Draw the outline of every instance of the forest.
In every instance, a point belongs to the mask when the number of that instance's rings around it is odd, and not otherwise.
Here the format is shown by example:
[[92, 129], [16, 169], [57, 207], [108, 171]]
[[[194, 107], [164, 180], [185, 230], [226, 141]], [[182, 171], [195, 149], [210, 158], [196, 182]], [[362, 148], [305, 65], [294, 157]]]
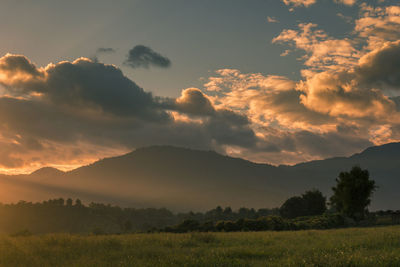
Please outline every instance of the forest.
[[[177, 233], [190, 232], [216, 232], [282, 230], [325, 229], [358, 226], [390, 225], [400, 223], [400, 211], [387, 210], [370, 212], [367, 208], [371, 201], [373, 192], [377, 189], [374, 182], [369, 176], [368, 170], [364, 170], [355, 165], [349, 172], [341, 172], [336, 180], [337, 186], [332, 188], [334, 193], [328, 203], [325, 196], [317, 189], [312, 189], [299, 196], [294, 196], [288, 199], [279, 207], [271, 209], [266, 208], [260, 209], [246, 208], [244, 207], [233, 211], [231, 207], [219, 207], [203, 212], [195, 212], [175, 213], [165, 208], [147, 208], [143, 209], [125, 208], [108, 204], [92, 203], [86, 205], [80, 200], [65, 199], [61, 198], [35, 203], [23, 201], [13, 204], [0, 204], [0, 232], [17, 235], [45, 233], [81, 233], [104, 234], [117, 234], [137, 232], [173, 232]], [[359, 192], [355, 199], [353, 192]]]

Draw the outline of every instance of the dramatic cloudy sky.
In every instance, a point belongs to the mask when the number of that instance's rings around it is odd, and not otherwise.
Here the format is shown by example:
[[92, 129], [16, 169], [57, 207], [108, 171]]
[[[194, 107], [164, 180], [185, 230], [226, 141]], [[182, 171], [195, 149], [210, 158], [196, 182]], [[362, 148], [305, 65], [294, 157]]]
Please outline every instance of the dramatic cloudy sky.
[[213, 150], [230, 155], [273, 164], [292, 164], [308, 160], [349, 155], [367, 147], [400, 140], [400, 3], [388, 0], [210, 0], [52, 1], [2, 1], [0, 11], [0, 137], [0, 172], [11, 173], [28, 172], [43, 166], [52, 166], [66, 170], [106, 157], [121, 154], [143, 146], [165, 144]]

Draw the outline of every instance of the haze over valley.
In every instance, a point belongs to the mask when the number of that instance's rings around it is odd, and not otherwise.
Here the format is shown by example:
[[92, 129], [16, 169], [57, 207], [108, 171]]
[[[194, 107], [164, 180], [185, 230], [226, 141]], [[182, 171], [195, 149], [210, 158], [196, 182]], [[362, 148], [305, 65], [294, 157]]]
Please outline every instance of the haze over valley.
[[366, 166], [379, 187], [371, 209], [396, 209], [398, 201], [400, 201], [399, 182], [400, 169], [398, 167], [400, 155], [400, 143], [392, 143], [382, 146], [372, 147], [349, 157], [341, 157], [302, 163], [291, 166], [284, 165], [276, 166], [255, 163], [238, 158], [225, 156], [212, 151], [195, 150], [169, 146], [157, 146], [141, 148], [121, 156], [103, 159], [92, 164], [66, 172], [59, 171], [53, 168], [42, 168], [28, 175], [9, 176], [5, 175], [0, 176], [2, 192], [0, 202], [18, 202], [23, 195], [25, 201], [41, 201], [53, 198], [78, 198], [87, 203], [91, 202], [110, 203], [126, 207], [155, 208], [165, 207], [177, 211], [200, 211], [209, 210], [219, 205], [230, 206], [235, 209], [242, 207], [267, 208], [279, 207], [288, 198], [316, 187], [329, 196], [339, 172], [350, 169], [354, 165]]

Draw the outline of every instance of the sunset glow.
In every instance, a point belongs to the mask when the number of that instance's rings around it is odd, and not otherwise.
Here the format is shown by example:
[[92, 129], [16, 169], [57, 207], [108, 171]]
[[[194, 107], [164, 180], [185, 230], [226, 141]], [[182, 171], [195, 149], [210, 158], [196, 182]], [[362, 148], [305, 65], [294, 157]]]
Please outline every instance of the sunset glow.
[[[218, 151], [224, 154], [275, 165], [296, 163], [314, 159], [349, 155], [370, 146], [400, 141], [400, 80], [399, 76], [400, 34], [400, 8], [396, 1], [366, 1], [344, 0], [323, 4], [316, 0], [276, 0], [263, 12], [259, 12], [266, 4], [255, 0], [253, 9], [243, 22], [238, 22], [218, 4], [212, 4], [218, 12], [226, 12], [227, 25], [220, 25], [221, 29], [204, 36], [210, 45], [190, 42], [183, 37], [191, 31], [183, 28], [181, 38], [169, 38], [165, 46], [158, 31], [147, 25], [132, 32], [143, 45], [120, 33], [108, 31], [106, 23], [101, 23], [95, 36], [98, 44], [86, 37], [92, 30], [84, 27], [78, 31], [79, 36], [61, 44], [66, 36], [56, 34], [52, 43], [63, 47], [63, 52], [56, 56], [49, 47], [50, 40], [34, 48], [31, 41], [16, 24], [10, 30], [22, 36], [8, 36], [2, 28], [0, 34], [22, 44], [14, 49], [5, 44], [1, 49], [0, 68], [0, 173], [9, 174], [29, 173], [44, 166], [49, 166], [68, 171], [106, 157], [115, 156], [149, 145], [171, 145]], [[165, 34], [175, 35], [174, 23], [186, 24], [178, 18], [165, 22]], [[133, 15], [111, 15], [123, 21], [132, 21], [131, 25], [139, 25]], [[336, 10], [327, 23], [316, 14], [332, 9]], [[161, 9], [150, 2], [141, 7], [158, 13]], [[200, 45], [189, 54], [183, 55], [180, 50], [195, 45]], [[32, 14], [41, 26], [49, 17]], [[57, 25], [70, 35], [71, 28], [56, 21]], [[253, 25], [254, 31], [240, 29], [239, 24]], [[190, 22], [192, 27], [205, 25], [209, 22]], [[238, 12], [244, 8], [236, 3], [232, 12]], [[55, 5], [49, 5], [57, 15], [61, 10]], [[315, 14], [315, 20], [305, 16], [305, 11]], [[259, 30], [265, 32], [264, 41], [259, 40]], [[83, 14], [93, 15], [87, 10], [76, 18], [81, 21]], [[216, 61], [210, 66], [209, 52]], [[50, 50], [49, 57], [42, 54], [45, 49]], [[237, 27], [237, 34], [227, 30]], [[148, 31], [149, 39], [140, 34]], [[226, 31], [226, 38], [218, 39]]]

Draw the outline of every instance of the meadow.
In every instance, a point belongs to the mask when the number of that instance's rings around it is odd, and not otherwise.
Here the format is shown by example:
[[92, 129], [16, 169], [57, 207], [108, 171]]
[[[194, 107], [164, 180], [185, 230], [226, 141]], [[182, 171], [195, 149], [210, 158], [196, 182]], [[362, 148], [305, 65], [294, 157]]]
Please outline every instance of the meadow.
[[0, 236], [0, 266], [154, 266], [330, 266], [400, 266], [400, 226], [388, 226], [372, 228], [354, 228], [327, 230], [316, 230], [273, 232], [192, 233], [181, 234], [161, 233], [114, 235], [82, 235], [60, 234], [4, 236]]

